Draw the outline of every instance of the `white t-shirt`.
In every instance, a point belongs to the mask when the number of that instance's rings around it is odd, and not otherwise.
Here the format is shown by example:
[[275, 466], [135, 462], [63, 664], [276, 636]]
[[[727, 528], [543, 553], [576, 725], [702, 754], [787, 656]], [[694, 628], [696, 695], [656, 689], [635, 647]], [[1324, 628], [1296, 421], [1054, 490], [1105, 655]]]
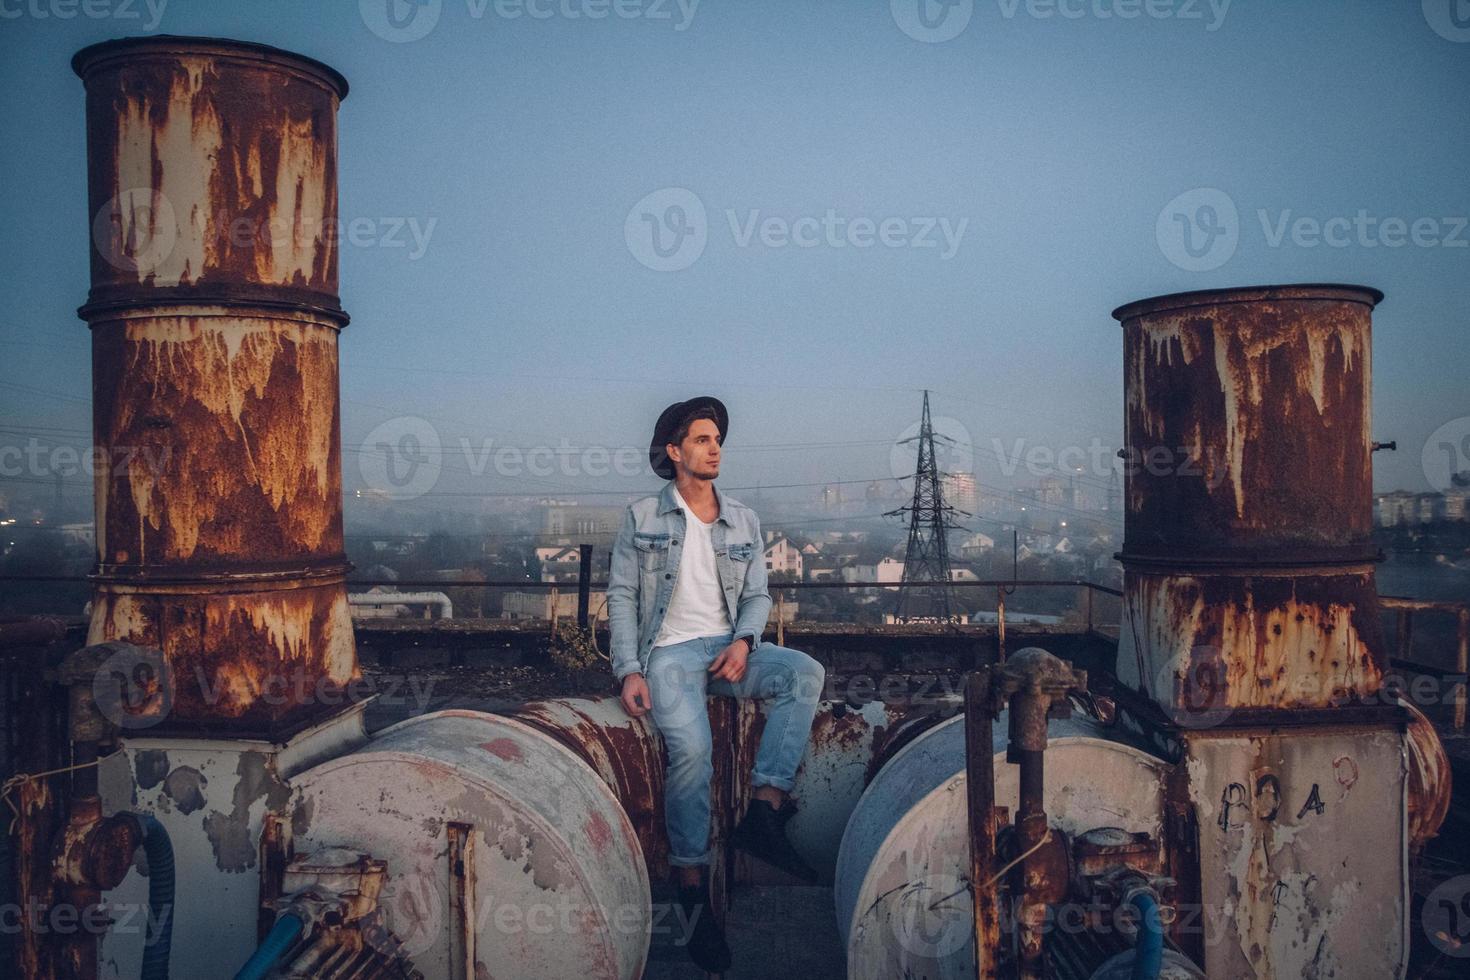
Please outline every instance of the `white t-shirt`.
[[686, 514], [686, 537], [683, 542], [678, 574], [654, 647], [662, 646], [702, 637], [723, 635], [732, 632], [732, 627], [718, 576], [711, 534], [713, 524], [701, 521], [675, 488], [674, 498]]

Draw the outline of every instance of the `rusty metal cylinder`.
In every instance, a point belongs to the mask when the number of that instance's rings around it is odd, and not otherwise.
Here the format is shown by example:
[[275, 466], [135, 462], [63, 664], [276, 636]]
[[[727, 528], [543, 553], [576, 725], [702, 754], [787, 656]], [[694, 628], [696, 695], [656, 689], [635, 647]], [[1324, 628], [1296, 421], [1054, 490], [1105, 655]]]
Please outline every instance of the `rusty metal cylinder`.
[[292, 840], [297, 853], [343, 847], [385, 862], [388, 878], [379, 901], [384, 922], [425, 980], [492, 977], [634, 980], [644, 974], [654, 916], [648, 875], [638, 835], [612, 789], [564, 743], [518, 720], [471, 711], [449, 710], [418, 716], [380, 731], [362, 748], [325, 762], [293, 778]]
[[327, 713], [358, 670], [346, 592], [342, 518], [338, 334], [347, 321], [337, 297], [336, 111], [348, 87], [338, 72], [308, 58], [256, 44], [205, 38], [153, 37], [107, 42], [78, 51], [72, 66], [86, 87], [92, 278], [89, 300], [79, 311], [92, 333], [97, 553], [89, 643], [124, 640], [163, 651], [169, 684], [168, 717], [138, 720], [242, 731], [274, 730]]
[[1378, 691], [1385, 661], [1373, 568], [1377, 553], [1371, 542], [1371, 312], [1383, 294], [1366, 286], [1288, 285], [1178, 294], [1130, 303], [1113, 314], [1123, 325], [1125, 369], [1125, 606], [1118, 673], [1157, 702], [1178, 722], [1218, 725], [1236, 711], [1327, 707], [1361, 701]]
[[1325, 561], [1360, 561], [1372, 559], [1370, 387], [1372, 310], [1383, 294], [1366, 286], [1308, 285], [1234, 289], [1180, 294], [1130, 303], [1112, 313], [1123, 325], [1125, 369], [1126, 557], [1137, 559], [1300, 564]]

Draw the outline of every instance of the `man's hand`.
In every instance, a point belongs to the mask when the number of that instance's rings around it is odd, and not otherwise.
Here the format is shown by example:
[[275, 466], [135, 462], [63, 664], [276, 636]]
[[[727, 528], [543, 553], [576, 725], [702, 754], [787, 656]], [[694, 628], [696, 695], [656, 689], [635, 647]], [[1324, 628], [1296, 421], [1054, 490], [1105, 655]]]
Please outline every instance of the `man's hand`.
[[743, 637], [734, 641], [720, 652], [710, 665], [708, 669], [712, 677], [725, 679], [734, 682], [740, 681], [746, 671], [750, 647], [748, 641]]
[[642, 673], [636, 672], [624, 676], [620, 700], [625, 711], [632, 717], [638, 717], [650, 710], [652, 705], [651, 696], [646, 680]]

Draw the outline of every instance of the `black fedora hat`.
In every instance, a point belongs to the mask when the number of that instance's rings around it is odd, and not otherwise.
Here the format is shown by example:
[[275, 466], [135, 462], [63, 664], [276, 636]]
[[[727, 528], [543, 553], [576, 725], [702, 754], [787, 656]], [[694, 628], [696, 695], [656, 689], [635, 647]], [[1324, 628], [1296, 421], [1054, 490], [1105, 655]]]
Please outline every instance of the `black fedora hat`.
[[695, 411], [702, 408], [711, 408], [716, 415], [719, 432], [718, 442], [722, 445], [728, 431], [728, 413], [723, 403], [712, 396], [699, 396], [668, 406], [660, 415], [655, 427], [649, 450], [649, 459], [655, 473], [668, 481], [675, 478], [675, 467], [673, 461], [668, 458], [665, 447], [673, 438], [675, 432], [686, 418]]

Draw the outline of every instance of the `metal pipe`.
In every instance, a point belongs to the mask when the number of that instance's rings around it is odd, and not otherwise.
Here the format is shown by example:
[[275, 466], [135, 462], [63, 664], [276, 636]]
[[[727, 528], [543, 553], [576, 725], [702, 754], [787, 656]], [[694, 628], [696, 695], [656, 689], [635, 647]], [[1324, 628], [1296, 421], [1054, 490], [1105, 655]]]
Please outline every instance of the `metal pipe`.
[[577, 619], [578, 626], [583, 629], [587, 628], [590, 602], [590, 586], [593, 545], [582, 543], [579, 547], [579, 565]]
[[1136, 941], [1131, 980], [1158, 980], [1163, 964], [1163, 929], [1157, 897], [1149, 888], [1138, 888], [1129, 896], [1128, 903], [1138, 915]]
[[[267, 46], [218, 39], [154, 36], [105, 42], [79, 51], [71, 63], [86, 87], [89, 198], [92, 220], [91, 291], [79, 314], [90, 326], [93, 354], [97, 559], [89, 643], [122, 639], [161, 649], [174, 686], [170, 720], [245, 733], [273, 732], [329, 714], [358, 669], [346, 593], [342, 522], [338, 333], [348, 320], [337, 299], [336, 111], [348, 88], [339, 73], [318, 62]], [[284, 677], [297, 698], [268, 696]], [[317, 691], [332, 691], [331, 704], [314, 703]]]
[[973, 890], [974, 934], [977, 980], [998, 980], [1001, 936], [998, 899], [994, 880], [996, 833], [993, 725], [994, 708], [991, 698], [992, 675], [989, 667], [983, 666], [967, 675], [964, 693], [967, 806], [970, 843], [970, 879]]
[[284, 954], [300, 937], [305, 924], [299, 916], [288, 912], [278, 917], [271, 931], [250, 958], [234, 976], [234, 980], [263, 980]]
[[26, 647], [47, 645], [63, 638], [67, 631], [67, 625], [64, 620], [54, 617], [28, 617], [26, 618], [0, 622], [0, 650], [8, 650]]
[[1018, 975], [1026, 980], [1043, 977], [1044, 969], [1042, 930], [1045, 923], [1046, 905], [1037, 898], [1039, 879], [1043, 869], [1035, 853], [1040, 847], [1048, 831], [1048, 820], [1044, 805], [1044, 766], [1046, 739], [1046, 718], [1049, 705], [1038, 691], [1013, 694], [1011, 701], [1012, 730], [1021, 732], [1019, 742], [1012, 742], [1019, 768], [1019, 805], [1015, 820], [1017, 850], [1026, 856], [1021, 863], [1022, 889], [1017, 921], [1019, 955]]
[[1457, 671], [1460, 676], [1455, 696], [1453, 717], [1455, 732], [1464, 734], [1467, 722], [1467, 674], [1470, 674], [1470, 607], [1461, 607], [1457, 617]]
[[1024, 980], [1039, 980], [1045, 973], [1043, 939], [1049, 902], [1067, 887], [1065, 868], [1056, 870], [1056, 847], [1048, 849], [1049, 825], [1045, 804], [1045, 754], [1048, 742], [1048, 717], [1067, 715], [1067, 697], [1070, 690], [1085, 690], [1087, 675], [1044, 650], [1034, 647], [1020, 650], [996, 671], [997, 695], [1009, 697], [1009, 740], [1006, 759], [1019, 766], [1019, 795], [1015, 824], [1017, 853], [1021, 856], [1019, 899], [1016, 921], [1018, 976]]
[[143, 845], [148, 864], [149, 886], [149, 916], [142, 963], [141, 980], [168, 980], [172, 933], [175, 890], [175, 873], [174, 854], [171, 839], [162, 824], [149, 814], [134, 814], [143, 832]]

